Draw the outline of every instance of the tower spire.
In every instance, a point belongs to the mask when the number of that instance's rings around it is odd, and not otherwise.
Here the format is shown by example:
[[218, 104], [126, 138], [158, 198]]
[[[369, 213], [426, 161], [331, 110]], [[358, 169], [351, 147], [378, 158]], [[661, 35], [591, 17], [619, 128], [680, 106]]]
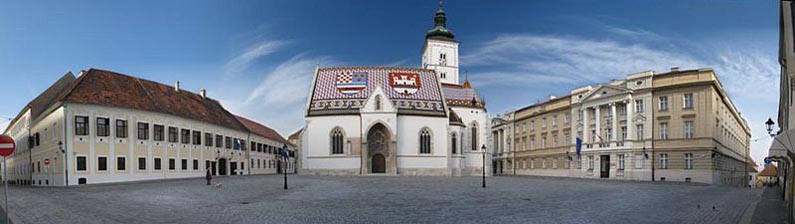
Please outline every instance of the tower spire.
[[434, 27], [426, 33], [426, 38], [433, 38], [451, 41], [455, 41], [453, 32], [446, 28], [446, 15], [443, 9], [443, 0], [439, 0], [439, 8], [435, 14], [434, 19]]

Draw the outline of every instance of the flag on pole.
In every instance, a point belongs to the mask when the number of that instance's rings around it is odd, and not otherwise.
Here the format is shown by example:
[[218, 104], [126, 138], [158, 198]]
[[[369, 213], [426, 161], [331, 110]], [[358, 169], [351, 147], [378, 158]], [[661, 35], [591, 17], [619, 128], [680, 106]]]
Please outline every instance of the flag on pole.
[[286, 148], [281, 148], [280, 151], [280, 155], [281, 153], [282, 157], [286, 159], [289, 158], [289, 150], [285, 147]]
[[582, 143], [582, 139], [578, 137], [576, 139], [576, 153], [579, 157], [581, 153]]

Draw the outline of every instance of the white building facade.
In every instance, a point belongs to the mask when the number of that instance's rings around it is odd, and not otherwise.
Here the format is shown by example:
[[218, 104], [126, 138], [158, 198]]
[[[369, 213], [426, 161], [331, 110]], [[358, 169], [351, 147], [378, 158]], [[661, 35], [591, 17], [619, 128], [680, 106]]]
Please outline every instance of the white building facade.
[[[58, 186], [178, 178], [203, 177], [208, 170], [214, 175], [240, 175], [276, 173], [276, 161], [281, 159], [276, 149], [284, 146], [288, 142], [273, 132], [261, 131], [268, 128], [249, 120], [229, 113], [216, 101], [206, 97], [204, 90], [197, 94], [174, 87], [105, 70], [92, 69], [83, 72], [76, 78], [69, 72], [25, 107], [5, 132], [19, 142], [18, 149], [8, 160], [8, 177], [11, 182], [25, 185]], [[258, 125], [259, 129], [250, 128]]]
[[427, 32], [425, 44], [422, 51], [422, 68], [372, 67], [354, 67], [318, 68], [315, 73], [306, 109], [306, 125], [301, 136], [301, 173], [328, 175], [367, 175], [371, 174], [455, 176], [481, 174], [484, 166], [490, 167], [487, 139], [490, 127], [487, 118], [484, 101], [475, 92], [467, 80], [459, 85], [458, 43], [452, 32], [446, 28], [445, 12], [439, 9], [434, 19], [435, 27]]

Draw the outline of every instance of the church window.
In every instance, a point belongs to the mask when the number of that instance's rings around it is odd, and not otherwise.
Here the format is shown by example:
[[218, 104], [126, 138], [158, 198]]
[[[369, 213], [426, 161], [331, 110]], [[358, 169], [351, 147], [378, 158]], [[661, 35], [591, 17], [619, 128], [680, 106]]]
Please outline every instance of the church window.
[[478, 140], [477, 136], [478, 136], [477, 124], [474, 124], [474, 122], [471, 128], [471, 150], [474, 151], [478, 150]]
[[431, 136], [430, 131], [426, 128], [424, 128], [420, 133], [420, 154], [430, 154], [431, 152]]
[[452, 146], [452, 154], [456, 154], [457, 152], [457, 137], [455, 133], [453, 133], [452, 136], [451, 144]]
[[447, 78], [446, 77], [446, 73], [442, 72], [444, 73], [440, 73], [440, 77], [443, 79]]
[[332, 154], [343, 154], [343, 134], [341, 129], [339, 128], [335, 128], [332, 130], [331, 137], [331, 142]]
[[446, 55], [445, 53], [441, 53], [440, 56], [440, 65], [446, 65]]
[[381, 100], [380, 96], [376, 96], [375, 99], [375, 110], [377, 111], [381, 110]]

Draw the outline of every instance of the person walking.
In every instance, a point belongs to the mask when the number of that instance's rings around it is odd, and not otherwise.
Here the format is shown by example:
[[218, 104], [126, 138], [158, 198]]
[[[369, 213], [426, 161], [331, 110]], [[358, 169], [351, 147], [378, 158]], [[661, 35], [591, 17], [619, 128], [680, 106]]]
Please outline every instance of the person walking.
[[210, 170], [209, 167], [206, 170], [206, 177], [207, 185], [211, 185], [212, 175]]

